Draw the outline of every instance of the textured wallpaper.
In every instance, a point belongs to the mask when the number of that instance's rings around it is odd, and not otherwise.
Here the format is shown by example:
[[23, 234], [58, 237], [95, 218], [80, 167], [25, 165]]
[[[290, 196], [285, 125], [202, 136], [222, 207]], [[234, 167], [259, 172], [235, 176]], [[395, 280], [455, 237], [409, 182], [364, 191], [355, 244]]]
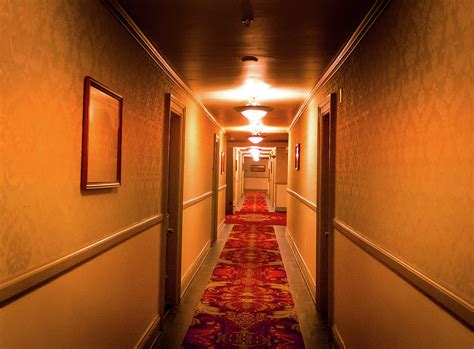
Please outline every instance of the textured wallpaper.
[[[210, 124], [201, 111], [160, 71], [128, 33], [99, 1], [44, 0], [40, 1], [0, 1], [0, 80], [0, 282], [83, 247], [109, 234], [161, 211], [161, 155], [164, 94], [171, 91], [186, 104], [189, 120], [198, 119]], [[123, 121], [122, 184], [118, 189], [80, 192], [83, 80], [86, 75], [90, 75], [124, 97]], [[193, 167], [199, 168], [199, 155], [194, 154], [195, 162], [187, 167], [187, 173], [193, 173]], [[201, 139], [211, 137], [209, 127], [205, 126]], [[204, 153], [209, 150], [206, 144], [199, 149]]]
[[[456, 1], [438, 0], [434, 1], [392, 1], [346, 63], [312, 101], [316, 105], [330, 93], [343, 89], [343, 102], [338, 105], [336, 157], [336, 216], [375, 243], [405, 261], [469, 302], [474, 304], [474, 213], [473, 153], [474, 33], [474, 2], [467, 0]], [[309, 136], [302, 135], [302, 125], [315, 116], [310, 106], [290, 136], [291, 146], [298, 142], [306, 143]], [[301, 189], [303, 195], [315, 189], [310, 182], [310, 187]], [[290, 183], [294, 183], [297, 175], [290, 170]]]

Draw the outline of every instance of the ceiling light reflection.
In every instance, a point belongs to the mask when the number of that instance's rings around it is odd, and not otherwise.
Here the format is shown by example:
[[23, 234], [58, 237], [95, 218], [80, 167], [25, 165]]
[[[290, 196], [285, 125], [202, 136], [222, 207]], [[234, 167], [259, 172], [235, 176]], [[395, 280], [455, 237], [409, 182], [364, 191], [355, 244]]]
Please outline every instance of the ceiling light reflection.
[[[271, 126], [267, 126], [260, 124], [259, 124], [258, 128], [259, 132], [267, 134], [268, 133], [287, 133], [289, 128], [285, 127]], [[226, 127], [224, 128], [225, 132], [247, 132], [254, 133], [255, 131], [255, 125], [257, 124], [248, 124], [250, 125], [240, 126], [234, 126]]]
[[267, 101], [288, 100], [303, 99], [307, 96], [308, 90], [304, 89], [279, 88], [275, 88], [264, 82], [252, 79], [247, 79], [244, 84], [240, 87], [232, 89], [204, 92], [201, 97], [206, 100], [240, 101], [249, 99], [255, 96], [260, 102]]

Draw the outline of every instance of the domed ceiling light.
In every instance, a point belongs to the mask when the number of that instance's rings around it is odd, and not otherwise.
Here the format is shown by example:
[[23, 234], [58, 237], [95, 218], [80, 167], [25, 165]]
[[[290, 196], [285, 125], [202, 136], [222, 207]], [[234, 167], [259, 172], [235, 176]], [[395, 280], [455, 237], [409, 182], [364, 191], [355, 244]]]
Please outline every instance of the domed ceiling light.
[[257, 148], [251, 148], [250, 151], [249, 151], [254, 161], [257, 162], [260, 160], [260, 150]]
[[244, 116], [250, 121], [252, 122], [256, 122], [262, 119], [269, 111], [273, 110], [273, 108], [269, 106], [260, 105], [257, 101], [255, 97], [252, 97], [248, 104], [244, 106], [240, 106], [234, 107], [234, 110], [241, 113]]
[[251, 143], [256, 144], [260, 143], [263, 140], [264, 136], [263, 136], [258, 132], [254, 133], [253, 132], [252, 136], [248, 137], [248, 139]]

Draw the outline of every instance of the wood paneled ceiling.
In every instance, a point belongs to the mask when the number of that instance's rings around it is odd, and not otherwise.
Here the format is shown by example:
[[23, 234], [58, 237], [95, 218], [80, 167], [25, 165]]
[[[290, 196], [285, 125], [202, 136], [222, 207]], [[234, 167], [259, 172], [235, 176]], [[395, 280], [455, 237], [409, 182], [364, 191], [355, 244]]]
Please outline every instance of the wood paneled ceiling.
[[[248, 121], [232, 108], [238, 105], [245, 105], [251, 96], [255, 95], [260, 103], [275, 107], [263, 120], [263, 125], [272, 127], [265, 132], [284, 132], [311, 89], [319, 79], [328, 65], [365, 16], [374, 1], [369, 0], [164, 0], [120, 0], [121, 4], [173, 68], [195, 93], [200, 96], [202, 102], [228, 132], [232, 133], [248, 125]], [[255, 19], [248, 27], [242, 23], [242, 18], [251, 16]], [[258, 62], [251, 61], [243, 62], [241, 58], [248, 55], [258, 57]]]

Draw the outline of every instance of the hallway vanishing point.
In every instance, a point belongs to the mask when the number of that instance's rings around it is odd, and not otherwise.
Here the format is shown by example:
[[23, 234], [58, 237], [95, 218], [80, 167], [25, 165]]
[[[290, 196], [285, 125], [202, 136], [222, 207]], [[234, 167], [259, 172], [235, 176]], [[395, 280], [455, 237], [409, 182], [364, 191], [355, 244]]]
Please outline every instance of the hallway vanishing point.
[[0, 0], [0, 349], [298, 348], [373, 349], [474, 349], [474, 0], [21, 0]]

